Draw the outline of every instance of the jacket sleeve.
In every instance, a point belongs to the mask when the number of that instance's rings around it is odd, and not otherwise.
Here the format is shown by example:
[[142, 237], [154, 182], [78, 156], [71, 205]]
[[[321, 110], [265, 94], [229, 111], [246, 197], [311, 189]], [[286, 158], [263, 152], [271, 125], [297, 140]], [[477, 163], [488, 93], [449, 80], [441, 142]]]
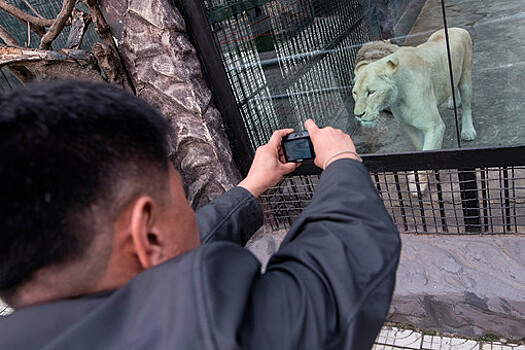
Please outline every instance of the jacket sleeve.
[[386, 318], [394, 286], [396, 270], [400, 252], [400, 239], [399, 234], [376, 191], [366, 168], [357, 161], [345, 159], [334, 162], [324, 171], [313, 199], [291, 228], [279, 250], [270, 260], [265, 274], [260, 276], [253, 282], [241, 339], [242, 349], [370, 349], [379, 330]]
[[262, 210], [258, 201], [250, 192], [241, 187], [235, 187], [217, 198], [196, 212], [196, 218], [200, 233], [201, 244], [205, 244], [216, 241], [229, 241], [243, 245], [245, 245], [252, 235], [262, 226], [263, 220]]

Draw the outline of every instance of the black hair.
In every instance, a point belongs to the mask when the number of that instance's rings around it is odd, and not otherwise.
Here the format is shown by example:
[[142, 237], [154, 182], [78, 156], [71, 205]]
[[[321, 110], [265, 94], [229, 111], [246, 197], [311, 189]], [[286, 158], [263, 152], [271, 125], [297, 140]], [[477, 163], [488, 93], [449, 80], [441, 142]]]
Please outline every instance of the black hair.
[[150, 105], [119, 88], [106, 84], [72, 81], [51, 81], [31, 85], [0, 96], [0, 291], [9, 290], [28, 280], [34, 272], [44, 267], [70, 261], [80, 256], [97, 233], [96, 220], [88, 215], [92, 207], [99, 207], [109, 216], [122, 181], [130, 178], [137, 187], [148, 188], [155, 185], [155, 173], [168, 176], [168, 124]]

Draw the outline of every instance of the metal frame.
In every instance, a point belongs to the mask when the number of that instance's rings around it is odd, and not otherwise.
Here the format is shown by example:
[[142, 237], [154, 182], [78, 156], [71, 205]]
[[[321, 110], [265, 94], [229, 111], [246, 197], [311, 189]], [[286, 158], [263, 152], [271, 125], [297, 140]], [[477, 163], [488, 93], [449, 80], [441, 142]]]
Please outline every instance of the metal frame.
[[[460, 195], [459, 203], [453, 203], [461, 208], [465, 231], [473, 233], [489, 230], [490, 206], [488, 180], [488, 175], [491, 168], [499, 168], [501, 172], [501, 201], [499, 209], [504, 211], [503, 217], [506, 227], [505, 232], [511, 231], [510, 197], [509, 180], [514, 181], [514, 167], [522, 168], [525, 164], [525, 145], [514, 146], [443, 150], [386, 154], [372, 154], [363, 156], [363, 161], [372, 174], [379, 192], [383, 195], [380, 178], [391, 175], [394, 180], [403, 219], [402, 227], [409, 228], [405, 217], [400, 177], [409, 172], [415, 171], [416, 184], [420, 190], [417, 170], [433, 171], [437, 181], [438, 215], [434, 215], [433, 221], [440, 220], [444, 232], [448, 232], [446, 212], [443, 202], [443, 187], [447, 182], [441, 182], [440, 173], [449, 169], [457, 173], [457, 191]], [[233, 152], [235, 160], [243, 175], [247, 174], [254, 154], [244, 121], [243, 121], [214, 37], [209, 25], [207, 13], [201, 0], [176, 0], [177, 5], [186, 19], [188, 32], [193, 40], [201, 61], [206, 79], [215, 98], [215, 102], [222, 115]], [[316, 167], [312, 161], [307, 161], [284, 181], [288, 187], [287, 193], [293, 195], [294, 190], [299, 193], [294, 213], [299, 211], [307, 205], [314, 191], [316, 182], [322, 170]], [[412, 211], [419, 211], [423, 232], [427, 229], [424, 204], [421, 192], [415, 200], [409, 200], [413, 206]], [[264, 0], [243, 1], [237, 10], [241, 11], [255, 4], [267, 2]], [[214, 15], [219, 16], [230, 7], [226, 7]], [[306, 190], [299, 190], [303, 182]], [[514, 222], [522, 216], [515, 215]], [[273, 196], [271, 190], [266, 198]]]

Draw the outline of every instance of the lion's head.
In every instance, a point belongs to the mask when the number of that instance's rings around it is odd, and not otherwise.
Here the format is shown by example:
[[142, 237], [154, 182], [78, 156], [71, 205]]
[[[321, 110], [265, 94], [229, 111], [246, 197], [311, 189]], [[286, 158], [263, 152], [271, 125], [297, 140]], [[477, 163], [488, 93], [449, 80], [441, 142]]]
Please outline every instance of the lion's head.
[[399, 64], [399, 60], [394, 57], [388, 57], [371, 63], [367, 61], [360, 61], [355, 68], [355, 80], [352, 93], [355, 103], [354, 112], [356, 119], [360, 121], [364, 126], [374, 126], [376, 118], [378, 117], [379, 112], [391, 106], [391, 105], [397, 97], [397, 88], [395, 84], [395, 77]]

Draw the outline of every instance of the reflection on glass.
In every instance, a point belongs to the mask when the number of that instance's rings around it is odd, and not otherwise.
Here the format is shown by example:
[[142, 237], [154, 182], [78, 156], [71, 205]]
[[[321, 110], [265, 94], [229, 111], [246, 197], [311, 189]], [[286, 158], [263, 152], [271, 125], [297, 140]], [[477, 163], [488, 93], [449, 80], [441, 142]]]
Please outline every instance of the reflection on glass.
[[[455, 96], [453, 96], [443, 31], [444, 22], [440, 0], [268, 0], [248, 1], [205, 0], [211, 26], [253, 146], [265, 143], [274, 129], [288, 127], [303, 129], [301, 124], [310, 117], [322, 126], [330, 125], [342, 129], [352, 136], [360, 153], [384, 153], [446, 148], [469, 147], [525, 143], [524, 108], [521, 87], [525, 77], [525, 44], [525, 3], [521, 0], [482, 2], [478, 0], [446, 0], [448, 26], [451, 30], [450, 39]], [[378, 99], [372, 111], [367, 111], [358, 106], [361, 98]], [[385, 86], [394, 79], [388, 73], [395, 73], [395, 81], [389, 90]], [[352, 97], [352, 88], [358, 95]]]

